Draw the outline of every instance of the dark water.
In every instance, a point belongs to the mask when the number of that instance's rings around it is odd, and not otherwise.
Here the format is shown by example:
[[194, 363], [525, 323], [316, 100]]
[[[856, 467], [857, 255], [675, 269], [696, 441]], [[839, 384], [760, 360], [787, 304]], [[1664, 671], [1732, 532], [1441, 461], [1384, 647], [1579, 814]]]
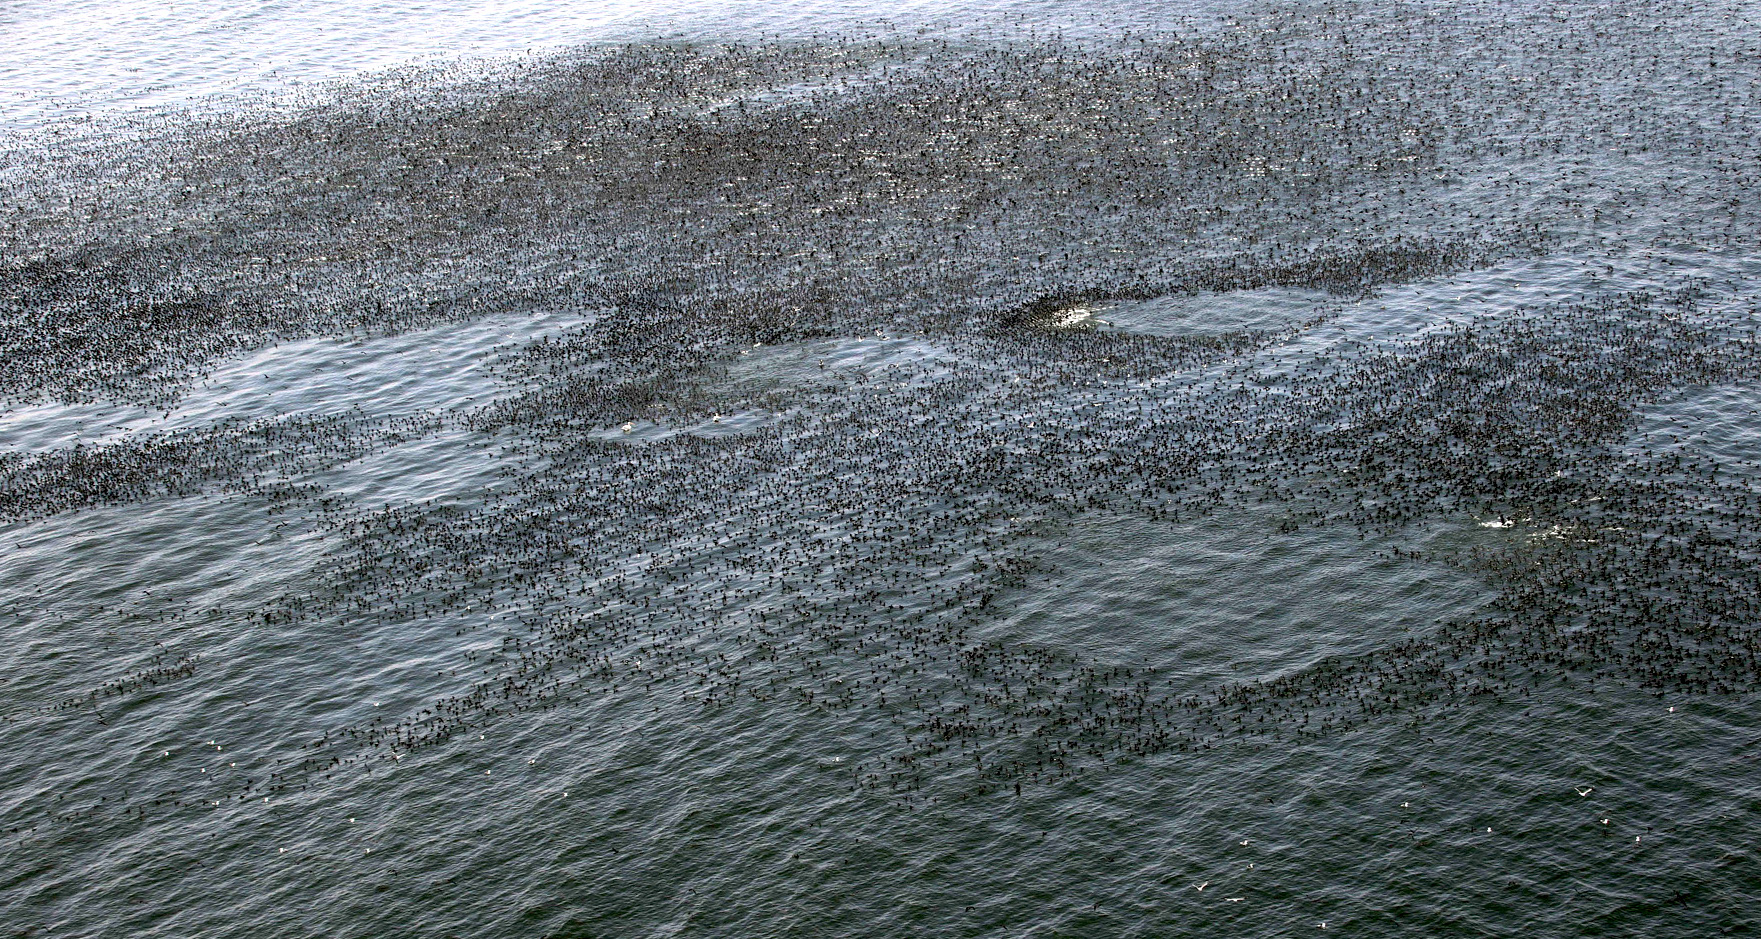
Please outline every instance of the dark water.
[[[90, 66], [37, 95], [50, 53], [12, 54], [0, 228], [0, 924], [8, 935], [1026, 935], [1720, 935], [1761, 931], [1757, 848], [1761, 576], [1757, 9], [1740, 3], [1644, 7], [1395, 4], [862, 10], [691, 8], [661, 21], [616, 9], [356, 13], [332, 23], [289, 8], [172, 18], [137, 85]], [[75, 43], [78, 8], [9, 13], [39, 35]], [[514, 58], [440, 58], [357, 75], [459, 45]], [[337, 81], [289, 91], [275, 68]]]

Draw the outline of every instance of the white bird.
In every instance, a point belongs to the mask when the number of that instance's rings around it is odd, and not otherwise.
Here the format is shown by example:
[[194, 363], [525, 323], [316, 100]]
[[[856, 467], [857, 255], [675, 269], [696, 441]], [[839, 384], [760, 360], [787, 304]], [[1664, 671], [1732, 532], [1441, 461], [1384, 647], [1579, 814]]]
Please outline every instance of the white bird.
[[1195, 886], [1195, 890], [1201, 891], [1207, 886], [1209, 882], [1207, 881]]
[[1245, 899], [1242, 897], [1235, 897], [1231, 898], [1224, 898], [1226, 902], [1240, 902]]
[[1592, 787], [1574, 787], [1574, 789], [1580, 797], [1584, 797], [1594, 791]]

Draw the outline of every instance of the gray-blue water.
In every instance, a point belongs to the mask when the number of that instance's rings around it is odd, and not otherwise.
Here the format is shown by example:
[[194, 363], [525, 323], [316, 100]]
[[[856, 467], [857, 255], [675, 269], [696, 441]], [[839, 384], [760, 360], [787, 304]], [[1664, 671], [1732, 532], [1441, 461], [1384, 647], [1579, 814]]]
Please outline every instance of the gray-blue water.
[[0, 814], [0, 936], [1642, 935], [1699, 937], [1761, 930], [1755, 693], [1761, 673], [1761, 356], [1760, 48], [1755, 5], [1043, 4], [562, 5], [11, 4], [0, 12]]

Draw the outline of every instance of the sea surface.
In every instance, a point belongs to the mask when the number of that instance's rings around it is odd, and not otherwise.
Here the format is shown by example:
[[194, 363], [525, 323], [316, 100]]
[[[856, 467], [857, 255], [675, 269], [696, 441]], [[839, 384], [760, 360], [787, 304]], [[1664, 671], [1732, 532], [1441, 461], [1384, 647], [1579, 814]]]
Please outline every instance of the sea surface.
[[1761, 5], [1727, 0], [1651, 3], [677, 3], [89, 2], [0, 4], [0, 848], [0, 936], [1717, 936], [1761, 933]]

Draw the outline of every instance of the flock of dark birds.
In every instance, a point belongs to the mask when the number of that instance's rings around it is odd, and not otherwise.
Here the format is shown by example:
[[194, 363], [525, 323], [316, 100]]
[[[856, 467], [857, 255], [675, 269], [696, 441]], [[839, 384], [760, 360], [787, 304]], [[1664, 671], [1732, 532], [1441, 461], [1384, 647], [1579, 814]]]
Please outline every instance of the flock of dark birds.
[[[218, 362], [281, 342], [330, 338], [351, 343], [529, 310], [566, 311], [574, 325], [498, 353], [499, 396], [458, 410], [300, 414], [155, 430], [43, 450], [0, 452], [0, 516], [8, 543], [65, 514], [173, 499], [264, 500], [323, 550], [299, 579], [247, 608], [93, 611], [146, 637], [186, 619], [250, 630], [355, 633], [407, 623], [443, 626], [472, 645], [429, 702], [368, 720], [299, 727], [198, 787], [144, 777], [75, 805], [25, 797], [0, 804], [6, 838], [119, 814], [131, 822], [305, 790], [538, 713], [605, 697], [813, 718], [867, 748], [838, 769], [851, 788], [912, 805], [1006, 797], [1156, 754], [1218, 750], [1607, 687], [1697, 695], [1750, 695], [1761, 681], [1761, 520], [1755, 466], [1639, 434], [1641, 409], [1685, 389], [1752, 384], [1761, 368], [1753, 284], [1725, 267], [1527, 304], [1464, 302], [1423, 327], [1373, 337], [1339, 317], [1404, 286], [1568, 255], [1739, 257], [1756, 246], [1754, 55], [1702, 49], [1690, 28], [1651, 33], [1617, 19], [1549, 20], [1539, 49], [1533, 24], [1440, 19], [1393, 28], [1320, 5], [1230, 29], [1069, 39], [1022, 28], [963, 42], [910, 32], [593, 48], [463, 71], [420, 67], [322, 91], [293, 108], [100, 123], [12, 141], [0, 159], [0, 394], [16, 407], [95, 402], [165, 413]], [[1048, 550], [1085, 517], [1144, 518], [1170, 530], [1203, 518], [1271, 519], [1268, 538], [1324, 526], [1381, 540], [1438, 520], [1500, 531], [1452, 555], [1401, 553], [1400, 563], [1457, 566], [1484, 580], [1490, 600], [1475, 616], [1416, 623], [1391, 645], [1278, 674], [1196, 686], [1155, 663], [1109, 662], [988, 628], [1053, 572]], [[145, 644], [77, 694], [7, 702], [2, 734], [64, 734], [137, 698], [200, 694], [211, 661], [195, 650]], [[315, 476], [438, 434], [466, 439], [501, 466], [496, 485], [428, 501], [374, 504], [330, 495]], [[1336, 300], [1281, 328], [1161, 335], [1110, 325], [1107, 311], [1148, 300], [1259, 288], [1312, 289]], [[1642, 91], [1662, 84], [1682, 95], [1666, 108]], [[12, 629], [28, 629], [34, 613], [12, 598]]]

